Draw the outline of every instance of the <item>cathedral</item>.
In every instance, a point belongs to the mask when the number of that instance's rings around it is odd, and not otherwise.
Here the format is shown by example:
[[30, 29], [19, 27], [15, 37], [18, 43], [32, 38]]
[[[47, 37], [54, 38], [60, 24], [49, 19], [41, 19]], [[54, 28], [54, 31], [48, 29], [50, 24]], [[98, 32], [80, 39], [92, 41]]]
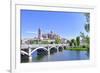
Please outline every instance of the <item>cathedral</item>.
[[38, 32], [38, 39], [41, 40], [49, 40], [47, 39], [51, 40], [55, 40], [58, 36], [60, 39], [60, 36], [51, 31], [48, 33], [42, 33], [41, 29], [39, 27]]

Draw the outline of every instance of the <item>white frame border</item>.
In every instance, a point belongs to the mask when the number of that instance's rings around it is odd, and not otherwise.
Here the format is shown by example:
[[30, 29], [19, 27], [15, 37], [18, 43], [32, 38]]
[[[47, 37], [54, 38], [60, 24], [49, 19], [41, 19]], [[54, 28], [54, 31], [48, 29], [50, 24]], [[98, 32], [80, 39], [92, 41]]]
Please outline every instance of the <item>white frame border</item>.
[[[94, 26], [95, 28], [94, 23], [95, 25], [94, 16], [95, 16], [94, 7], [92, 6], [84, 7], [84, 5], [80, 6], [76, 5], [60, 6], [51, 6], [47, 5], [49, 6], [45, 5], [33, 5], [27, 4], [29, 5], [25, 4], [15, 4], [15, 6], [12, 12], [11, 27], [11, 38], [12, 36], [11, 41], [11, 72], [17, 72], [22, 71], [23, 73], [23, 69], [25, 71], [33, 71], [34, 68], [34, 71], [42, 70], [44, 71], [49, 69], [50, 67], [50, 70], [57, 69], [62, 69], [73, 68], [71, 67], [76, 68], [77, 66], [77, 68], [81, 67], [94, 66], [95, 64], [95, 55], [94, 51], [95, 51], [94, 49], [90, 50], [90, 60], [76, 61], [69, 61], [63, 62], [65, 61], [60, 62], [54, 62], [36, 63], [24, 64], [20, 64], [19, 60], [20, 56], [19, 58], [20, 54], [18, 53], [20, 53], [18, 49], [16, 51], [16, 48], [19, 48], [20, 45], [19, 44], [20, 35], [19, 37], [20, 28], [19, 30], [20, 25], [19, 25], [20, 23], [19, 18], [20, 14], [18, 14], [19, 10], [21, 9], [25, 9], [29, 8], [28, 9], [38, 10], [42, 10], [57, 11], [68, 11], [72, 12], [70, 11], [77, 12], [90, 12], [90, 17], [91, 15], [90, 22], [91, 26], [89, 27], [91, 28], [90, 31], [90, 37], [92, 38], [90, 42], [90, 49], [91, 47], [95, 48], [95, 35], [94, 37], [95, 33], [95, 29]], [[36, 67], [32, 67], [33, 64], [37, 66]], [[51, 65], [56, 64], [53, 66]], [[44, 66], [49, 66], [47, 67]], [[16, 61], [17, 60], [19, 61]], [[59, 66], [58, 64], [59, 63]], [[39, 66], [41, 67], [38, 67]]]

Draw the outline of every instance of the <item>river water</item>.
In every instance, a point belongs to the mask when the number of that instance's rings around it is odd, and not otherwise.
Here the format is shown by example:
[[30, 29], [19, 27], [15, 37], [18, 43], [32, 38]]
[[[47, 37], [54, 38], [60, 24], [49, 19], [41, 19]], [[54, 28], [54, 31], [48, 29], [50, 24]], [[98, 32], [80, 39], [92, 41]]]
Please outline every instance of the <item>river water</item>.
[[[82, 51], [68, 50], [65, 50], [61, 51], [52, 53], [48, 56], [47, 54], [43, 55], [37, 55], [37, 51], [32, 54], [32, 62], [42, 62], [55, 61], [67, 61], [80, 60], [88, 60], [89, 58], [89, 54], [88, 53], [90, 52], [86, 51]], [[30, 61], [25, 61], [28, 62]], [[24, 61], [23, 60], [23, 62], [24, 62]]]

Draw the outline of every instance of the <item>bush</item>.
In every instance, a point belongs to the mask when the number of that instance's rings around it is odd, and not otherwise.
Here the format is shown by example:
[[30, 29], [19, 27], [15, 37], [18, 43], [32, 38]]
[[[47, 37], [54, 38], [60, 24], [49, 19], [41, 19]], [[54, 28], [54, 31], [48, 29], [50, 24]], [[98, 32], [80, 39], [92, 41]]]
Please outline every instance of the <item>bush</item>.
[[41, 44], [49, 44], [49, 42], [47, 41], [41, 41]]
[[82, 45], [82, 48], [86, 48], [86, 46], [84, 45]]

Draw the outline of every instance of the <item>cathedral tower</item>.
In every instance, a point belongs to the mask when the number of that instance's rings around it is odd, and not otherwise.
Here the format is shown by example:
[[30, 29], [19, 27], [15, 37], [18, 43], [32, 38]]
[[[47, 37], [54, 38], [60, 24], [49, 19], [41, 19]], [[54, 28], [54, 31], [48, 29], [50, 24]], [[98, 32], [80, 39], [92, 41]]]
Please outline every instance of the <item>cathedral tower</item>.
[[41, 40], [42, 36], [41, 29], [39, 27], [38, 32], [38, 39]]

